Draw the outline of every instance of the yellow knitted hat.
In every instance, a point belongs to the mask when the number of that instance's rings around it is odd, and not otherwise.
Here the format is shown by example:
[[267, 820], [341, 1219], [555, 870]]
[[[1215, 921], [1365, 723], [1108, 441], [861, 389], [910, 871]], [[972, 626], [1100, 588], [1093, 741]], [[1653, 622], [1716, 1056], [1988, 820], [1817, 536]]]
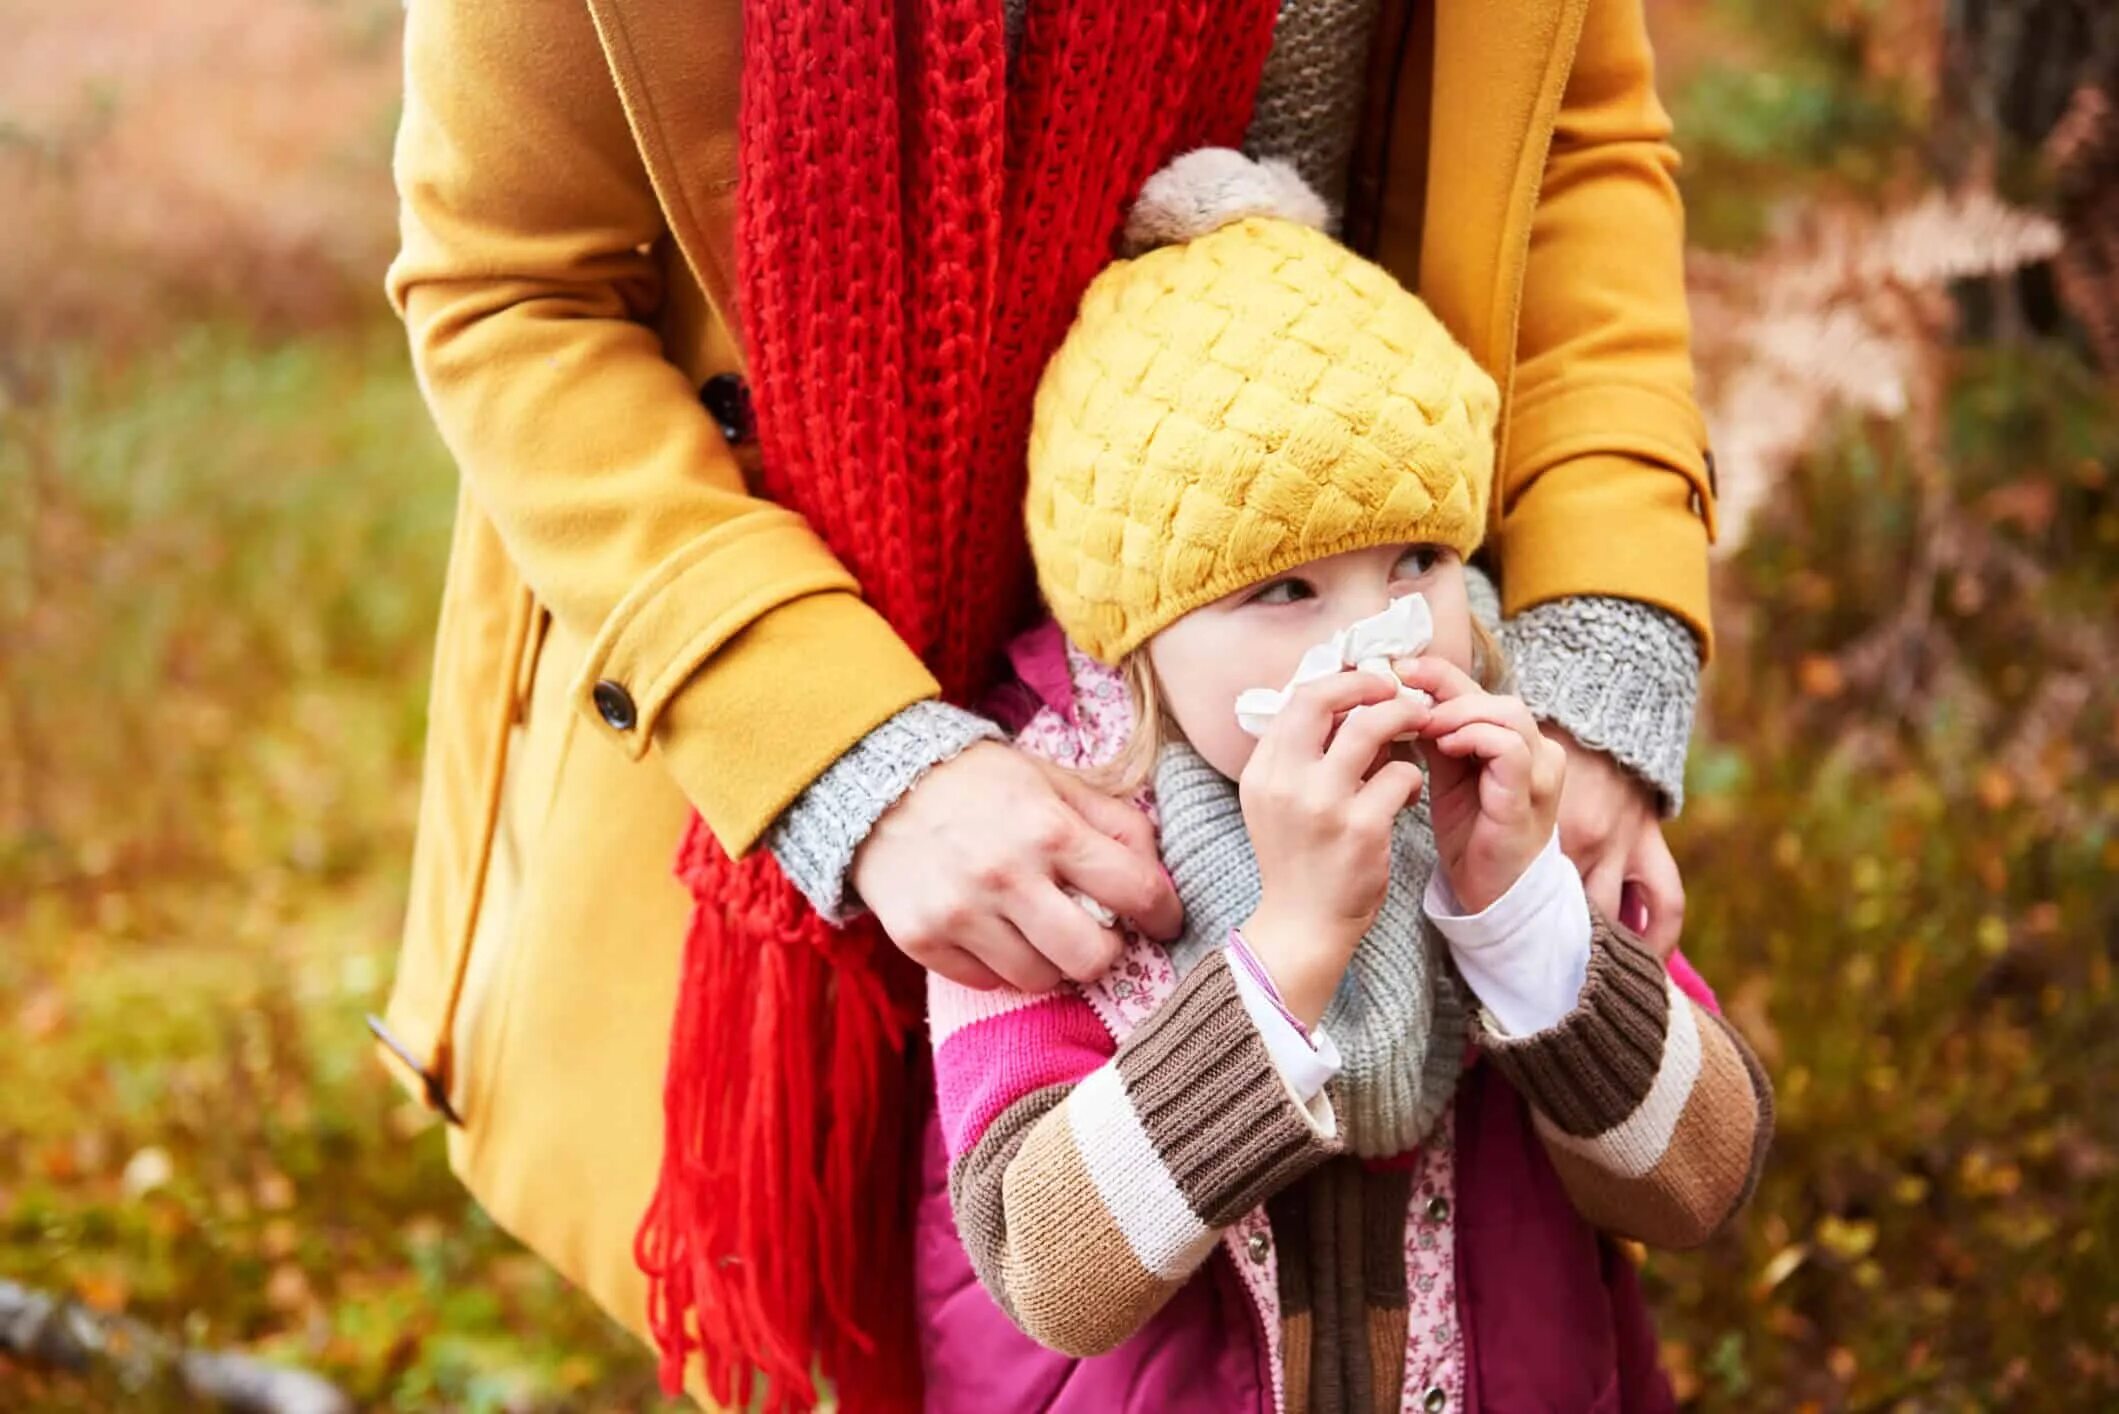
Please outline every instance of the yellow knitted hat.
[[1492, 380], [1415, 295], [1322, 232], [1324, 207], [1286, 164], [1256, 162], [1223, 148], [1183, 156], [1148, 182], [1126, 228], [1129, 248], [1157, 247], [1111, 265], [1087, 289], [1078, 318], [1042, 376], [1028, 448], [1027, 531], [1043, 593], [1062, 628], [1085, 652], [1113, 664], [1192, 609], [1321, 557], [1382, 544], [1424, 541], [1469, 554], [1483, 537], [1499, 396]]

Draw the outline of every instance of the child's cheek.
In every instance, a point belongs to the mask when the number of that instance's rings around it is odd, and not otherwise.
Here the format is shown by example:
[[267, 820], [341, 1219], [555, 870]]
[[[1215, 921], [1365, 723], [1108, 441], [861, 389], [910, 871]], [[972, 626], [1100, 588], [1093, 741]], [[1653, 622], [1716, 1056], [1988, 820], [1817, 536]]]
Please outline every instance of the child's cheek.
[[1458, 668], [1476, 677], [1468, 619], [1461, 615], [1452, 615], [1447, 619], [1437, 623], [1435, 637], [1429, 651], [1432, 655], [1441, 657]]
[[1186, 725], [1186, 734], [1194, 748], [1217, 772], [1232, 780], [1239, 779], [1257, 747], [1257, 741], [1243, 730], [1235, 718], [1232, 699], [1224, 721], [1218, 720]]

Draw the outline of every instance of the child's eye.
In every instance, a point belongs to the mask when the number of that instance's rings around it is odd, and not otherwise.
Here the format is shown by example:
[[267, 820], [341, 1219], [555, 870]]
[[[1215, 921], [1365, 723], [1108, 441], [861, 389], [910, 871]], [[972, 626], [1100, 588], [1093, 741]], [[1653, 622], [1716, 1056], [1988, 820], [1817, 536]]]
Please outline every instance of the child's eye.
[[1290, 578], [1276, 581], [1259, 590], [1248, 602], [1256, 604], [1274, 605], [1289, 604], [1316, 597], [1315, 591], [1305, 580]]
[[1433, 571], [1440, 563], [1444, 552], [1440, 547], [1429, 545], [1418, 545], [1410, 548], [1402, 555], [1394, 567], [1393, 578], [1406, 579], [1422, 578]]

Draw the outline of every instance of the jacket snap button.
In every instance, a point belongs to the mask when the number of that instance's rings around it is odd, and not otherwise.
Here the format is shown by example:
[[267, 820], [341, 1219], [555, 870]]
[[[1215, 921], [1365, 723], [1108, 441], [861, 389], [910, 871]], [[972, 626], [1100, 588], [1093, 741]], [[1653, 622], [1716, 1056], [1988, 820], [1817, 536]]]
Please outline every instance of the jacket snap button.
[[633, 700], [623, 686], [611, 680], [598, 681], [592, 690], [592, 699], [604, 722], [616, 731], [630, 731], [637, 723], [637, 711]]
[[756, 431], [750, 394], [746, 381], [736, 373], [721, 373], [709, 378], [701, 387], [699, 398], [730, 444], [741, 444], [750, 440]]
[[1450, 1207], [1448, 1200], [1442, 1196], [1438, 1195], [1430, 1199], [1426, 1209], [1428, 1217], [1434, 1222], [1439, 1223], [1446, 1221], [1449, 1217]]
[[1422, 1408], [1430, 1414], [1439, 1414], [1447, 1406], [1447, 1394], [1441, 1386], [1431, 1386], [1425, 1392], [1422, 1402]]
[[1246, 1246], [1249, 1258], [1253, 1263], [1262, 1265], [1266, 1261], [1270, 1248], [1270, 1238], [1265, 1232], [1253, 1233], [1248, 1239]]

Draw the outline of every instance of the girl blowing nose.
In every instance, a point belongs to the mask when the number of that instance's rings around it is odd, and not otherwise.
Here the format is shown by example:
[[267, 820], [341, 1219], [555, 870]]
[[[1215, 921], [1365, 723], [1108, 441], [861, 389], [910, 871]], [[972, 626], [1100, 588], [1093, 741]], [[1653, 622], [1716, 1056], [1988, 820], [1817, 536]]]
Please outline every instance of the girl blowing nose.
[[1473, 605], [1485, 582], [1466, 566], [1486, 527], [1498, 397], [1492, 381], [1413, 294], [1321, 232], [1322, 206], [1289, 170], [1214, 150], [1189, 154], [1150, 182], [1127, 227], [1134, 253], [1099, 276], [1040, 385], [1029, 451], [1028, 530], [1042, 589], [1060, 632], [1026, 639], [1016, 658], [1047, 701], [1022, 734], [1025, 747], [1149, 801], [1187, 920], [1177, 941], [1155, 944], [1128, 929], [1121, 963], [1102, 981], [1035, 996], [928, 979], [940, 1130], [933, 1191], [921, 1211], [920, 1314], [930, 1407], [1339, 1411], [1668, 1407], [1631, 1265], [1604, 1233], [1668, 1248], [1698, 1245], [1726, 1225], [1752, 1190], [1771, 1135], [1771, 1089], [1743, 1040], [1633, 936], [1594, 913], [1556, 835], [1565, 757], [1515, 696]]

